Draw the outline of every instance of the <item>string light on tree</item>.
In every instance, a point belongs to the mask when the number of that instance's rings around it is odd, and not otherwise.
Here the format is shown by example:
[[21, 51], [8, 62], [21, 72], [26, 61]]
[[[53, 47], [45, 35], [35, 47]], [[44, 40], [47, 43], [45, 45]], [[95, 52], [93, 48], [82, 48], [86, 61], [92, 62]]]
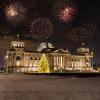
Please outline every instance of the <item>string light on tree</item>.
[[43, 54], [39, 63], [39, 73], [50, 73], [50, 71], [48, 61], [45, 55], [46, 54]]

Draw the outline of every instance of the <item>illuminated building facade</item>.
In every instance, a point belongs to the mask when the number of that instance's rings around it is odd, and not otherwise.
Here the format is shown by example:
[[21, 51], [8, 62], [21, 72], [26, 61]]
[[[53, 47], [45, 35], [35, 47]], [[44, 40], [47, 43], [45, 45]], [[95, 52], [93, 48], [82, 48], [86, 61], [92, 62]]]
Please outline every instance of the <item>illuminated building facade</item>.
[[42, 55], [45, 55], [46, 59], [47, 59], [50, 71], [50, 73], [59, 72], [78, 71], [92, 71], [93, 69], [93, 63], [92, 61], [93, 57], [93, 53], [87, 48], [78, 48], [76, 53], [75, 54], [71, 54], [68, 50], [67, 48], [66, 50], [62, 49], [46, 48], [41, 51], [34, 51], [36, 52], [30, 51], [26, 51], [25, 48], [25, 42], [16, 41], [12, 41], [11, 43], [11, 47], [10, 48], [7, 52], [6, 56], [5, 57], [5, 67], [7, 72], [12, 72], [10, 73], [17, 72], [34, 72], [38, 73], [39, 71], [39, 63], [41, 59]]

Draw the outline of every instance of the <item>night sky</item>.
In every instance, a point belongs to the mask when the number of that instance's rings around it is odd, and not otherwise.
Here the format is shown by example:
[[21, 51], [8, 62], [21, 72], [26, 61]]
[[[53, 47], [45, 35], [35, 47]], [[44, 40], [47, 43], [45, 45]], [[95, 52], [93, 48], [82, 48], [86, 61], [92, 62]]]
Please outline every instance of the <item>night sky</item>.
[[[44, 17], [49, 18], [53, 25], [53, 33], [51, 37], [50, 36], [49, 41], [55, 45], [57, 47], [68, 48], [72, 51], [76, 49], [78, 47], [80, 47], [81, 46], [77, 43], [72, 43], [68, 37], [68, 33], [75, 27], [85, 24], [90, 24], [92, 23], [96, 25], [97, 29], [97, 31], [91, 39], [92, 40], [87, 41], [85, 45], [85, 46], [90, 48], [95, 52], [95, 56], [94, 63], [99, 63], [100, 57], [100, 44], [99, 46], [100, 40], [100, 20], [100, 9], [99, 0], [75, 0], [78, 10], [77, 8], [77, 13], [72, 21], [67, 23], [63, 23], [57, 20], [52, 16], [54, 16], [52, 12], [52, 8], [54, 1], [55, 0], [18, 0], [16, 1], [20, 1], [23, 6], [24, 6], [26, 10], [25, 17], [24, 21], [22, 23], [18, 24], [15, 25], [9, 22], [8, 21], [5, 15], [5, 10], [4, 10], [7, 5], [13, 1], [13, 0], [0, 0], [0, 29], [2, 34], [2, 31], [9, 31], [9, 33], [7, 33], [8, 38], [13, 35], [14, 36], [16, 36], [16, 33], [20, 33], [20, 38], [25, 40], [29, 40], [33, 42], [35, 42], [37, 41], [31, 38], [29, 30], [30, 30], [30, 25], [35, 18]], [[0, 41], [1, 43], [0, 42], [1, 46], [3, 41]], [[0, 52], [1, 51], [0, 53], [2, 53], [1, 48]], [[6, 46], [6, 45], [7, 44], [3, 45]], [[1, 34], [0, 36], [2, 36]], [[15, 1], [17, 0], [14, 0]]]

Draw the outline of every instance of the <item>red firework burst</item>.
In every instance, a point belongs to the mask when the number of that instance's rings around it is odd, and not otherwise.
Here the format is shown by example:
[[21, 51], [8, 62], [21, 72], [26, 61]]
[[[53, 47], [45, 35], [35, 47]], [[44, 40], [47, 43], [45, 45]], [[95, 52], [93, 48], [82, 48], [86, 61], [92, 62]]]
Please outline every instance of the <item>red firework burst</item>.
[[63, 22], [67, 22], [71, 21], [74, 17], [75, 13], [76, 15], [77, 9], [76, 4], [71, 0], [66, 0], [68, 1], [64, 0], [59, 0], [55, 2], [53, 10], [55, 14], [55, 15], [59, 20]]

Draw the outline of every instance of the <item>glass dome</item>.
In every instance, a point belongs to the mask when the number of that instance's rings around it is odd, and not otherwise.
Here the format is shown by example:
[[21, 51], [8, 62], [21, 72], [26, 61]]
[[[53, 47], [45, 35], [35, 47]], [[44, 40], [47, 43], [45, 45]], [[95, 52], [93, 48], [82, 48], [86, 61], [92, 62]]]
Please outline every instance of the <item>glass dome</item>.
[[46, 48], [54, 48], [53, 44], [44, 42], [45, 43], [40, 43], [39, 48], [38, 46], [37, 51], [39, 51], [39, 52]]

